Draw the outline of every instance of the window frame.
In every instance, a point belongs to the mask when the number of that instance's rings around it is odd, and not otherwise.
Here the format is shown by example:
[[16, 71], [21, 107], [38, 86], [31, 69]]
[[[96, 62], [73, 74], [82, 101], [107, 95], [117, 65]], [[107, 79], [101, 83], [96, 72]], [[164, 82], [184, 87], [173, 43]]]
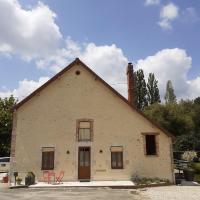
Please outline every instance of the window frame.
[[[41, 151], [42, 155], [41, 170], [54, 170], [55, 166], [55, 147], [42, 147], [42, 152]], [[51, 153], [52, 154], [51, 157], [53, 154], [53, 162], [52, 163], [49, 161], [52, 165], [48, 166], [46, 166], [45, 162], [44, 164], [45, 160], [44, 162], [44, 157], [47, 156], [48, 152], [50, 154]], [[44, 151], [43, 149], [46, 149], [44, 148], [49, 149], [47, 148], [51, 149], [50, 148], [54, 150], [51, 151]]]
[[[85, 119], [80, 119], [76, 120], [76, 140], [79, 142], [92, 142], [93, 140], [93, 126], [94, 120], [92, 119], [83, 118]], [[90, 129], [89, 127], [90, 131], [90, 139], [88, 140], [81, 140], [79, 136], [79, 130], [81, 129], [80, 126], [81, 122], [89, 122], [90, 124]], [[84, 129], [89, 129], [87, 128], [81, 128]]]
[[[113, 151], [110, 149], [113, 149], [111, 148], [116, 146], [113, 146], [109, 149], [111, 150], [111, 165], [111, 169], [124, 169], [123, 156], [123, 147], [122, 146], [118, 146], [122, 148], [122, 150], [120, 151]], [[116, 161], [116, 166], [113, 166], [113, 154], [120, 154], [120, 157], [121, 161], [120, 159], [121, 163], [121, 166], [119, 166], [118, 162], [119, 164], [119, 162], [118, 158], [119, 160], [119, 157], [118, 156], [114, 156], [117, 158]]]
[[[159, 133], [157, 132], [144, 132], [143, 134], [142, 132], [143, 138], [144, 151], [144, 155], [148, 157], [158, 157], [159, 155]], [[147, 154], [146, 137], [147, 135], [151, 135], [155, 136], [155, 142], [156, 154]]]

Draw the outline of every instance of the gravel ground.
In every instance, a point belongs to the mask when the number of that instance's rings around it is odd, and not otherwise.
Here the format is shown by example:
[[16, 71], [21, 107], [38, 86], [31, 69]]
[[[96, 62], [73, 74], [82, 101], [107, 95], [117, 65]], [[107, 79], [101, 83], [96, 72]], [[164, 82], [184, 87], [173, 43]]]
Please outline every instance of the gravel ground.
[[[1, 183], [0, 181], [0, 189], [4, 188], [8, 188], [10, 186], [6, 183]], [[0, 200], [1, 200], [1, 199], [0, 198]]]
[[21, 200], [138, 200], [137, 197], [138, 195], [133, 194], [128, 190], [119, 189], [101, 188], [60, 188], [52, 189], [54, 188], [46, 189], [48, 188], [40, 189], [7, 189], [4, 188], [0, 189], [0, 200], [14, 200], [12, 199]]
[[[150, 200], [200, 200], [200, 187], [198, 186], [167, 186], [163, 187], [159, 187], [143, 189], [139, 190], [139, 192], [140, 196]], [[140, 199], [142, 200], [142, 198]]]
[[76, 199], [83, 200], [200, 200], [200, 186], [170, 186], [150, 188], [138, 189], [132, 189], [128, 190], [122, 189], [98, 188], [58, 188], [54, 189], [52, 188], [46, 189], [48, 188], [40, 189], [9, 189], [4, 185], [0, 185], [0, 200], [11, 200], [15, 199], [20, 200], [78, 200]]

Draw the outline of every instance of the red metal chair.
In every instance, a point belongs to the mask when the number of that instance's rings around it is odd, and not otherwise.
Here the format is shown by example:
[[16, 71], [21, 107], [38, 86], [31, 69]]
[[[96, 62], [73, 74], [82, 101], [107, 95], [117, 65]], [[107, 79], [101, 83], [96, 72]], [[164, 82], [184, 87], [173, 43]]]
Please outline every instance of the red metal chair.
[[51, 177], [53, 177], [54, 178], [54, 182], [55, 182], [55, 172], [47, 171], [43, 171], [43, 176], [44, 182], [48, 182], [48, 185], [51, 181]]
[[53, 177], [53, 181], [55, 182], [55, 172], [53, 171], [49, 171], [49, 182], [51, 182], [51, 177]]
[[43, 178], [44, 182], [48, 182], [49, 183], [50, 182], [49, 177], [49, 171], [43, 171]]
[[64, 173], [64, 171], [60, 171], [60, 172], [59, 176], [54, 177], [56, 178], [56, 182], [61, 183], [62, 180], [64, 176], [65, 171]]

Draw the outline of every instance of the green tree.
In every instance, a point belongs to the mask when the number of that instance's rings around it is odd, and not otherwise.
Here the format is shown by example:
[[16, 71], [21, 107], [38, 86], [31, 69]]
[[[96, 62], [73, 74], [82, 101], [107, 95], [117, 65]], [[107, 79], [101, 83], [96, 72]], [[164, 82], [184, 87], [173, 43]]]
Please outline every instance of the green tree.
[[0, 98], [0, 156], [9, 156], [10, 154], [11, 137], [12, 127], [12, 111], [13, 107], [16, 103], [16, 101], [13, 96], [8, 97], [10, 98]]
[[194, 103], [197, 104], [199, 104], [200, 106], [200, 97], [196, 97], [198, 98], [194, 99]]
[[147, 95], [146, 82], [145, 82], [143, 70], [140, 69], [134, 73], [135, 87], [135, 104], [138, 109], [143, 110], [145, 106], [149, 105], [148, 104], [147, 99]]
[[174, 149], [175, 151], [179, 151], [182, 150], [180, 151], [194, 150], [195, 146], [195, 139], [194, 135], [190, 134], [183, 134], [185, 135], [178, 136], [176, 139], [176, 143], [174, 145]]
[[160, 98], [158, 86], [158, 82], [155, 78], [154, 74], [152, 73], [150, 73], [148, 78], [147, 89], [147, 96], [148, 104], [150, 105], [156, 103], [160, 103]]
[[[145, 107], [144, 113], [150, 118], [155, 121], [166, 129], [170, 132], [174, 134], [176, 136], [186, 134], [192, 134], [194, 131], [195, 125], [193, 119], [193, 112], [187, 112], [187, 108], [182, 104], [168, 104], [164, 105], [160, 104], [154, 104], [150, 106], [149, 105], [146, 109]], [[193, 104], [189, 105], [192, 106], [192, 105]]]
[[173, 104], [153, 104], [145, 108], [144, 111], [145, 115], [151, 119], [156, 122], [167, 130], [172, 133], [176, 136], [176, 141], [174, 146], [176, 151], [193, 150], [200, 151], [200, 119], [199, 121], [200, 115], [200, 104], [194, 103], [194, 101], [186, 100], [188, 101], [182, 100], [180, 102]]
[[171, 80], [169, 80], [167, 81], [166, 90], [165, 99], [166, 103], [176, 103], [176, 98], [173, 87]]

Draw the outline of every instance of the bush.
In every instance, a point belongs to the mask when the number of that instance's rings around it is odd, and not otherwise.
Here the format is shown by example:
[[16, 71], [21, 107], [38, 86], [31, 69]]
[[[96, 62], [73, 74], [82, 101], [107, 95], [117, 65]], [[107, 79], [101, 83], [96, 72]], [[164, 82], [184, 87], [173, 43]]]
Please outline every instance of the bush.
[[191, 167], [194, 169], [197, 174], [200, 174], [200, 162], [196, 163], [198, 162], [193, 162], [192, 164], [191, 162]]
[[17, 176], [16, 179], [17, 184], [20, 185], [21, 185], [22, 179], [21, 177]]
[[16, 177], [16, 181], [20, 181], [18, 182], [22, 181], [22, 178], [18, 176]]
[[145, 177], [139, 178], [138, 176], [134, 176], [132, 179], [132, 181], [138, 185], [149, 185], [154, 184], [165, 183], [169, 183], [169, 180], [165, 179], [160, 179], [156, 177], [154, 178], [149, 178]]
[[200, 174], [195, 174], [194, 181], [200, 183]]
[[28, 172], [28, 173], [25, 178], [25, 185], [29, 185], [27, 186], [35, 184], [35, 176], [33, 172]]
[[184, 172], [184, 177], [186, 181], [193, 181], [194, 180], [195, 170], [191, 168], [186, 168], [182, 171]]
[[197, 157], [196, 156], [193, 160], [193, 162], [199, 162], [199, 158]]
[[194, 158], [197, 157], [197, 153], [194, 151], [185, 151], [182, 156], [183, 159], [190, 162], [193, 161]]

